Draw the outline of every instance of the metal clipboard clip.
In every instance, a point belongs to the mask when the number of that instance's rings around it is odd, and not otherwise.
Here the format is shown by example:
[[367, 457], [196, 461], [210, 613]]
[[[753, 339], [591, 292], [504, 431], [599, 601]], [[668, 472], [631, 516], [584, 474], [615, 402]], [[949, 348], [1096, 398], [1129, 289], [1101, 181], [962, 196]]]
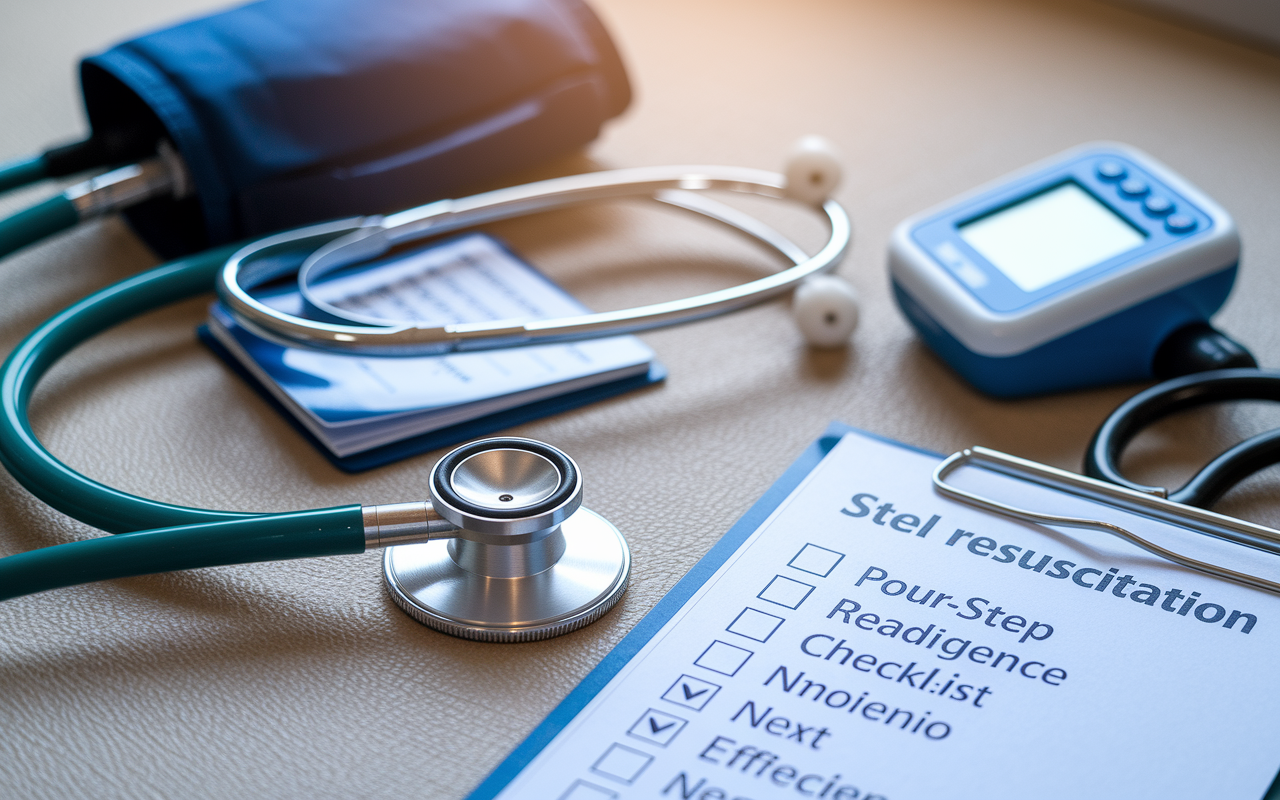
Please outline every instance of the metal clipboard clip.
[[1171, 501], [1160, 495], [1144, 493], [985, 448], [975, 446], [950, 455], [935, 469], [932, 478], [935, 489], [943, 495], [979, 508], [1026, 521], [1049, 525], [1096, 529], [1112, 534], [1173, 563], [1220, 578], [1280, 595], [1280, 583], [1198, 560], [1153, 543], [1122, 527], [1106, 521], [1049, 514], [1018, 508], [966, 491], [946, 482], [946, 476], [964, 466], [976, 466], [1166, 522], [1226, 541], [1280, 556], [1280, 531], [1198, 508]]

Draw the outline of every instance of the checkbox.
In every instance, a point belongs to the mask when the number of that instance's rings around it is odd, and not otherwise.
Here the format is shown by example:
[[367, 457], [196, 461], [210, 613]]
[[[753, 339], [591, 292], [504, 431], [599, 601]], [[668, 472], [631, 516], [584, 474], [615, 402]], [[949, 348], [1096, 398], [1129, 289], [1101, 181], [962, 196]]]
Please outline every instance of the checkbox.
[[558, 800], [615, 800], [619, 796], [615, 792], [578, 779]]
[[628, 731], [629, 736], [661, 746], [666, 747], [687, 724], [687, 720], [655, 709], [650, 708], [641, 717]]
[[797, 609], [816, 587], [780, 575], [776, 575], [757, 596], [761, 600], [791, 609]]
[[662, 699], [675, 704], [698, 711], [702, 710], [721, 688], [720, 686], [683, 673], [678, 680], [662, 695]]
[[742, 611], [726, 629], [728, 631], [758, 642], [766, 642], [785, 620], [783, 618], [748, 607]]
[[821, 577], [828, 577], [832, 571], [840, 562], [844, 558], [844, 554], [809, 543], [807, 543], [788, 563], [792, 568]]
[[695, 665], [730, 677], [734, 676], [754, 653], [750, 650], [716, 640], [694, 661]]
[[591, 771], [608, 778], [630, 785], [655, 757], [652, 755], [614, 742], [591, 767]]

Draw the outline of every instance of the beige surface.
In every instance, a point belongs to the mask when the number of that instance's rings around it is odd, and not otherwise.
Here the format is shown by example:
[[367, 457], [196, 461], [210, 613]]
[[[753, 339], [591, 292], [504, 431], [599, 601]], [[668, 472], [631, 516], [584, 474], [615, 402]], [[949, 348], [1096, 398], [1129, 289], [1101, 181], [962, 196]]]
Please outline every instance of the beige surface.
[[[848, 353], [806, 352], [781, 301], [729, 318], [645, 336], [672, 372], [667, 385], [517, 429], [569, 450], [585, 470], [588, 504], [616, 522], [629, 537], [635, 557], [635, 582], [618, 609], [588, 629], [554, 641], [513, 647], [467, 643], [429, 631], [400, 614], [380, 589], [378, 555], [228, 568], [126, 580], [53, 592], [0, 604], [0, 796], [461, 797], [485, 775], [647, 611], [832, 418], [942, 452], [980, 443], [1074, 469], [1093, 428], [1134, 386], [1018, 402], [994, 402], [968, 390], [920, 346], [890, 301], [885, 271], [886, 238], [900, 218], [1037, 158], [1092, 138], [1126, 140], [1175, 166], [1235, 214], [1245, 243], [1244, 268], [1220, 322], [1273, 367], [1280, 364], [1280, 58], [1110, 7], [1081, 2], [907, 1], [894, 2], [594, 0], [629, 60], [638, 101], [589, 152], [602, 165], [714, 162], [774, 168], [795, 136], [820, 131], [847, 154], [848, 179], [840, 194], [855, 219], [857, 242], [842, 270], [863, 295], [863, 322]], [[282, 510], [348, 502], [388, 502], [418, 498], [431, 456], [354, 477], [339, 474], [195, 342], [190, 334], [205, 305], [199, 300], [152, 315], [89, 344], [56, 370], [36, 400], [36, 428], [60, 457], [108, 483], [165, 500], [235, 509]], [[753, 252], [665, 213], [615, 206], [503, 227], [516, 247], [599, 308], [757, 275], [769, 263]], [[199, 2], [41, 0], [0, 6], [0, 159], [80, 132], [70, 64], [77, 55], [206, 4]], [[6, 350], [41, 319], [87, 292], [154, 263], [117, 221], [93, 225], [0, 263], [0, 345]], [[1274, 409], [1242, 409], [1180, 417], [1141, 439], [1129, 466], [1138, 477], [1175, 482], [1225, 443], [1280, 420]], [[87, 536], [91, 531], [46, 508], [4, 475], [0, 477], [0, 553], [16, 552]], [[1274, 470], [1229, 495], [1220, 508], [1278, 524]], [[9, 211], [41, 190], [0, 202]]]

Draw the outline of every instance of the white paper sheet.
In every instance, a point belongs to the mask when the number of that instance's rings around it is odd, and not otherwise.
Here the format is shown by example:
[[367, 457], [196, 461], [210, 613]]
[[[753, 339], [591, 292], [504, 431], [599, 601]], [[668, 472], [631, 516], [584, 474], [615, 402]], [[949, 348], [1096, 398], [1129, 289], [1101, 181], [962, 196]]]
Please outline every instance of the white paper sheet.
[[[1102, 798], [1261, 798], [1280, 767], [1280, 700], [1273, 669], [1280, 650], [1280, 598], [1179, 568], [1098, 532], [1062, 533], [1001, 518], [941, 498], [929, 484], [936, 458], [852, 432], [577, 716], [497, 796], [506, 800], [604, 800], [608, 798], [899, 800]], [[1280, 570], [1277, 558], [988, 472], [968, 468], [955, 476], [962, 484], [1029, 507], [1104, 517], [1191, 554], [1274, 577]]]

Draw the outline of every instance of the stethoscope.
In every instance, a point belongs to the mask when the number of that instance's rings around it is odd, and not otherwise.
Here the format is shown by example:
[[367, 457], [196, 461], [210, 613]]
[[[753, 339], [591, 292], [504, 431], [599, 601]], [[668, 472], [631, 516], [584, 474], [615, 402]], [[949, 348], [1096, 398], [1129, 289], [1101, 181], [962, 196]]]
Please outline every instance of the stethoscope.
[[[600, 515], [581, 507], [583, 482], [577, 465], [561, 450], [529, 438], [501, 437], [472, 442], [447, 453], [432, 469], [428, 483], [429, 501], [333, 508], [273, 515], [242, 515], [183, 508], [192, 514], [223, 519], [61, 544], [0, 559], [0, 600], [75, 584], [173, 570], [260, 561], [349, 554], [384, 548], [383, 577], [393, 601], [413, 618], [436, 629], [465, 638], [498, 642], [531, 641], [567, 633], [598, 619], [618, 602], [628, 583], [631, 561], [625, 537]], [[142, 519], [159, 504], [99, 487], [113, 496], [110, 511], [118, 518]], [[51, 490], [72, 490], [80, 497], [50, 503], [69, 513], [94, 494], [88, 479], [78, 475]], [[6, 461], [15, 454], [10, 442], [5, 443]]]
[[[857, 317], [852, 295], [841, 283], [821, 283], [848, 247], [849, 223], [843, 209], [827, 196], [839, 174], [828, 154], [810, 150], [791, 160], [786, 176], [732, 168], [652, 168], [564, 178], [431, 205], [388, 217], [340, 221], [273, 236], [242, 248], [220, 248], [167, 264], [99, 291], [45, 322], [16, 348], [0, 370], [0, 462], [34, 494], [72, 517], [117, 535], [53, 546], [0, 559], [0, 599], [97, 580], [226, 564], [357, 553], [386, 547], [383, 573], [393, 600], [417, 620], [454, 635], [492, 641], [524, 641], [562, 634], [597, 619], [619, 601], [629, 578], [630, 558], [624, 536], [606, 520], [581, 507], [582, 479], [570, 457], [548, 445], [525, 439], [501, 438], [469, 443], [444, 456], [431, 471], [427, 500], [392, 505], [351, 506], [267, 515], [188, 508], [130, 495], [81, 475], [49, 454], [32, 431], [26, 411], [36, 384], [57, 359], [81, 342], [139, 313], [207, 291], [214, 283], [240, 322], [263, 335], [292, 344], [372, 353], [431, 352], [575, 339], [676, 324], [731, 311], [796, 287], [800, 321], [815, 342], [845, 338]], [[753, 236], [794, 264], [778, 274], [720, 292], [631, 310], [548, 321], [510, 321], [493, 325], [424, 327], [358, 318], [321, 302], [310, 289], [323, 275], [408, 242], [473, 225], [593, 199], [639, 194], [701, 214]], [[768, 227], [694, 191], [722, 189], [791, 199], [824, 211], [832, 235], [812, 257]], [[1234, 376], [1208, 374], [1164, 383], [1135, 398], [1102, 427], [1092, 447], [1110, 465], [1141, 424], [1187, 404], [1188, 380], [1225, 387]], [[249, 288], [297, 268], [316, 320], [278, 314], [252, 299]], [[1241, 467], [1277, 457], [1275, 440], [1231, 451], [1210, 473], [1237, 479]], [[1272, 392], [1280, 376], [1246, 369]], [[1216, 400], [1220, 390], [1209, 388], [1196, 396]]]
[[1087, 476], [1186, 505], [1208, 509], [1229, 489], [1258, 471], [1280, 462], [1280, 429], [1263, 432], [1241, 442], [1216, 457], [1176, 490], [1139, 484], [1124, 477], [1118, 466], [1124, 449], [1145, 427], [1174, 413], [1215, 403], [1242, 400], [1280, 401], [1280, 371], [1246, 368], [1220, 370], [1183, 376], [1169, 380], [1136, 394], [1117, 408], [1096, 431], [1086, 451], [1084, 472]]
[[618, 602], [628, 583], [631, 562], [626, 539], [610, 522], [582, 506], [582, 479], [576, 463], [556, 447], [528, 439], [505, 437], [476, 441], [452, 450], [437, 462], [429, 478], [430, 501], [366, 507], [362, 510], [367, 546], [384, 547], [384, 582], [394, 602], [421, 623], [457, 636], [488, 641], [531, 641], [570, 632], [599, 618]]
[[[190, 508], [137, 497], [96, 482], [62, 463], [44, 448], [30, 427], [26, 409], [37, 382], [56, 360], [81, 342], [141, 312], [206, 291], [214, 282], [240, 322], [261, 334], [296, 345], [395, 354], [570, 340], [682, 323], [736, 310], [797, 287], [798, 319], [811, 340], [830, 345], [846, 339], [858, 317], [851, 288], [827, 275], [848, 249], [851, 228], [843, 208], [828, 196], [839, 178], [838, 163], [820, 143], [809, 142], [791, 158], [786, 175], [723, 167], [672, 167], [614, 171], [557, 179], [430, 205], [393, 215], [320, 224], [270, 237], [241, 248], [220, 248], [164, 265], [93, 294], [44, 323], [19, 345], [0, 369], [0, 460], [23, 485], [55, 508], [115, 535], [49, 547], [0, 559], [0, 599], [92, 581], [197, 567], [355, 553], [385, 547], [383, 574], [392, 599], [416, 620], [453, 635], [489, 641], [529, 641], [572, 631], [606, 614], [624, 593], [630, 573], [629, 547], [616, 527], [582, 506], [582, 474], [568, 454], [538, 441], [507, 437], [470, 442], [443, 456], [430, 473], [425, 501], [260, 515]], [[327, 272], [385, 253], [395, 246], [490, 221], [592, 200], [641, 194], [702, 215], [750, 235], [793, 264], [780, 273], [720, 292], [624, 311], [562, 319], [434, 328], [354, 318], [317, 300], [310, 287]], [[822, 211], [829, 224], [830, 239], [813, 257], [762, 222], [695, 192], [709, 188], [788, 199]], [[314, 312], [343, 322], [320, 322], [278, 314], [253, 299], [247, 289], [295, 269]]]

